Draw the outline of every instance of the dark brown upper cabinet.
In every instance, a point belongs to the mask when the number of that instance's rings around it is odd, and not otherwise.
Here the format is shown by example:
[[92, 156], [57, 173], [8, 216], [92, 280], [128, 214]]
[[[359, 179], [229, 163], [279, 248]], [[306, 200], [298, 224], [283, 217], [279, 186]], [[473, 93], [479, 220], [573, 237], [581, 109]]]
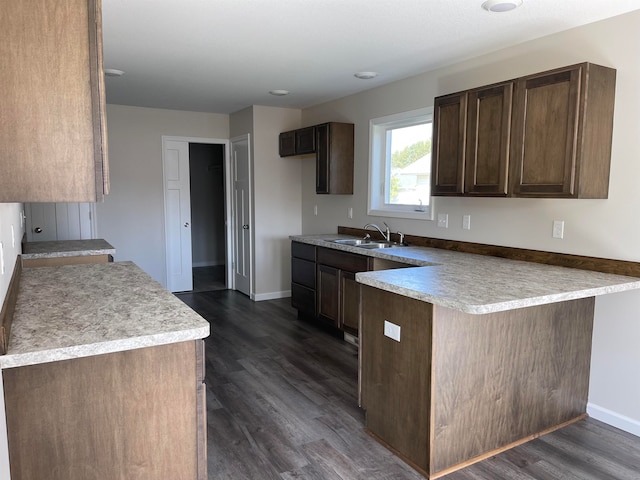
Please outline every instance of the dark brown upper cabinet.
[[464, 92], [436, 98], [434, 104], [434, 119], [432, 147], [434, 153], [432, 163], [432, 195], [459, 195], [463, 193], [465, 169], [466, 110], [467, 94]]
[[281, 133], [279, 137], [279, 149], [281, 157], [310, 154], [315, 153], [316, 159], [316, 194], [353, 194], [354, 144], [354, 125], [349, 123], [330, 122], [327, 123]]
[[511, 189], [514, 196], [526, 197], [607, 198], [608, 192], [615, 92], [616, 70], [598, 65], [585, 63], [518, 79], [515, 91], [512, 152]]
[[284, 132], [279, 135], [279, 153], [281, 157], [302, 155], [314, 153], [315, 151], [315, 126]]
[[565, 198], [608, 198], [608, 189], [616, 71], [587, 62], [467, 91], [436, 98], [434, 104], [433, 195], [498, 196]]

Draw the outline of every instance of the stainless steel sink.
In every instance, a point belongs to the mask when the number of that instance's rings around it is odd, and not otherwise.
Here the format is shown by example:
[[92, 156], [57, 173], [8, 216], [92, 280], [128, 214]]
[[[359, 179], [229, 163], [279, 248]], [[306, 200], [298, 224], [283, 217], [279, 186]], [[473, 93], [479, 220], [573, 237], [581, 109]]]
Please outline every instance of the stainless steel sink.
[[362, 248], [373, 249], [382, 248], [399, 247], [404, 245], [394, 242], [379, 241], [375, 241], [370, 239], [337, 239], [335, 240], [331, 240], [331, 242], [344, 245], [354, 246]]

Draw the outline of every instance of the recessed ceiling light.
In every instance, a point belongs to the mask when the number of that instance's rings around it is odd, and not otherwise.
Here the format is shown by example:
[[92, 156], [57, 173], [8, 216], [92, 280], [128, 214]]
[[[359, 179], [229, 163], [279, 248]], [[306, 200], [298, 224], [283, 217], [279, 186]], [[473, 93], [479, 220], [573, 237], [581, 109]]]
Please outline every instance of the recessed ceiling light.
[[522, 0], [487, 0], [482, 4], [482, 8], [490, 12], [500, 13], [510, 11], [515, 9], [522, 5]]
[[372, 79], [376, 77], [378, 75], [377, 72], [367, 71], [362, 71], [364, 72], [359, 72], [354, 74], [355, 77], [361, 79]]
[[290, 92], [287, 90], [279, 89], [275, 89], [277, 90], [273, 90], [269, 91], [270, 94], [276, 96], [284, 96], [289, 94]]
[[122, 76], [125, 72], [121, 70], [113, 69], [104, 69], [104, 74], [105, 76], [114, 77], [118, 77]]

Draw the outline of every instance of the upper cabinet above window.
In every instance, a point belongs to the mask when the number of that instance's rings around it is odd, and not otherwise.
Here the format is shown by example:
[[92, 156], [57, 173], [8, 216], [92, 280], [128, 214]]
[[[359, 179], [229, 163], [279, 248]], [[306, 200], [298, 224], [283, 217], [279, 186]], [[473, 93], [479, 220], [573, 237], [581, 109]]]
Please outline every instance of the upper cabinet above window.
[[607, 198], [609, 178], [616, 70], [587, 62], [480, 88], [436, 98], [434, 117], [433, 195], [497, 196], [565, 198]]
[[0, 117], [0, 202], [99, 202], [108, 191], [108, 180], [105, 99], [102, 53], [101, 0], [33, 0], [3, 2], [0, 18], [0, 57], [3, 63], [0, 69], [0, 102], [2, 110]]

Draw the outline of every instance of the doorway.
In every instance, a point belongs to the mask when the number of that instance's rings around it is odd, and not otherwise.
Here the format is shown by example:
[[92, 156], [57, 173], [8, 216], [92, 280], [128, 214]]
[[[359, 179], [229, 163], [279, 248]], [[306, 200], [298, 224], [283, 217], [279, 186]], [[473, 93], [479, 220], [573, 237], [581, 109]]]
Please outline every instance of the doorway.
[[226, 276], [225, 210], [224, 145], [216, 144], [189, 143], [189, 167], [191, 218], [191, 236], [193, 292], [202, 292], [227, 289]]
[[233, 220], [231, 216], [230, 203], [229, 140], [162, 136], [166, 261], [166, 286], [169, 291], [176, 292], [211, 289], [234, 288], [231, 269], [233, 254], [231, 238]]

